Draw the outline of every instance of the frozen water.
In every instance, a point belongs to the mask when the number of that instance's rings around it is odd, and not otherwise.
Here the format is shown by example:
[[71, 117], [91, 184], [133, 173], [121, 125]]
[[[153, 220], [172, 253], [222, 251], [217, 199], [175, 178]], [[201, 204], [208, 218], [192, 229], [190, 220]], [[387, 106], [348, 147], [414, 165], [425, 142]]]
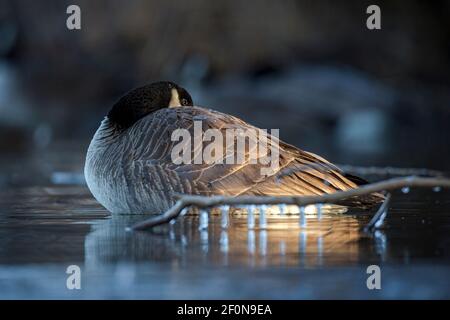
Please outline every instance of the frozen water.
[[204, 229], [200, 231], [200, 238], [201, 248], [204, 253], [208, 252], [209, 248], [209, 235], [207, 230]]
[[298, 249], [300, 258], [299, 262], [304, 265], [307, 252], [307, 235], [306, 231], [302, 230], [299, 234], [299, 240], [298, 244], [299, 248]]
[[303, 207], [300, 207], [300, 213], [299, 220], [300, 220], [299, 222], [301, 228], [306, 227], [307, 224], [306, 217], [305, 207], [301, 206]]
[[182, 246], [186, 246], [188, 245], [188, 241], [186, 235], [181, 235], [181, 242]]
[[316, 205], [317, 213], [317, 219], [320, 220], [322, 219], [322, 204], [318, 204]]
[[176, 237], [175, 239], [175, 233], [173, 227], [172, 223], [171, 225], [170, 223], [169, 230], [169, 236], [170, 240], [175, 241]]
[[387, 243], [387, 240], [385, 235], [383, 231], [378, 230], [374, 232], [375, 248], [376, 251], [380, 256], [383, 262], [385, 260]]
[[285, 255], [286, 253], [286, 242], [284, 241], [280, 241], [279, 245], [280, 253], [281, 255]]
[[228, 228], [229, 224], [229, 211], [230, 207], [229, 205], [225, 205], [220, 207], [221, 213], [221, 227], [224, 228]]
[[247, 235], [247, 249], [250, 254], [254, 254], [255, 252], [255, 231], [253, 230], [248, 230]]
[[202, 209], [200, 212], [199, 221], [199, 230], [204, 230], [208, 228], [208, 226], [209, 214], [207, 210]]
[[255, 205], [250, 205], [248, 206], [247, 207], [247, 224], [249, 229], [253, 229], [255, 226], [255, 216], [254, 218]]
[[259, 233], [259, 251], [262, 256], [265, 256], [267, 253], [267, 231], [265, 230], [261, 230]]
[[265, 229], [267, 226], [267, 222], [266, 215], [267, 205], [261, 205], [259, 208], [259, 226], [261, 229]]
[[317, 253], [318, 265], [322, 265], [323, 263], [323, 237], [321, 236], [320, 235], [317, 239]]
[[228, 252], [229, 248], [228, 247], [228, 232], [224, 230], [222, 230], [220, 236], [220, 241], [219, 239], [220, 247], [221, 252]]

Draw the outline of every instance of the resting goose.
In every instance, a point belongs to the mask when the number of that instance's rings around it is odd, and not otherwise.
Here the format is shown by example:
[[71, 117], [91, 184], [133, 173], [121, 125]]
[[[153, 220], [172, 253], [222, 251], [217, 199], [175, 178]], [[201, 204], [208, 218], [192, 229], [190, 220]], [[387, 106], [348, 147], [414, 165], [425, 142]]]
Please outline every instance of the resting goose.
[[[364, 180], [346, 174], [337, 167], [319, 156], [299, 149], [268, 134], [269, 144], [277, 143], [279, 166], [269, 174], [262, 174], [263, 163], [246, 161], [229, 165], [225, 158], [231, 152], [224, 143], [222, 164], [218, 160], [214, 163], [180, 163], [173, 160], [173, 151], [178, 142], [171, 137], [175, 129], [184, 129], [193, 135], [195, 121], [201, 121], [202, 130], [215, 129], [225, 134], [224, 129], [258, 129], [253, 126], [233, 116], [193, 105], [192, 98], [185, 89], [172, 82], [157, 82], [133, 90], [124, 95], [112, 108], [101, 123], [88, 148], [84, 172], [87, 184], [94, 197], [108, 210], [113, 213], [162, 213], [175, 203], [173, 194], [224, 195], [234, 196], [241, 195], [258, 195], [275, 196], [298, 195], [316, 195], [354, 188]], [[368, 206], [382, 201], [383, 195], [373, 194], [362, 198], [347, 200], [345, 204]], [[262, 156], [248, 145], [245, 150], [246, 156], [253, 156], [258, 159]], [[198, 149], [194, 146], [191, 151], [194, 159]], [[262, 155], [268, 156], [270, 152]]]

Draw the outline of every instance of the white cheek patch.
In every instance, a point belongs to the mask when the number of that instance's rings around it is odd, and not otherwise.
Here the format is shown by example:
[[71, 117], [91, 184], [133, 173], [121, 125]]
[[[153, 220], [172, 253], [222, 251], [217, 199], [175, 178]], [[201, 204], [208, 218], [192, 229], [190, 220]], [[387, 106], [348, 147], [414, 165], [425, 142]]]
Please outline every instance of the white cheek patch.
[[176, 107], [180, 107], [181, 105], [179, 98], [179, 96], [178, 91], [174, 88], [172, 89], [171, 90], [171, 99], [169, 103], [169, 108]]

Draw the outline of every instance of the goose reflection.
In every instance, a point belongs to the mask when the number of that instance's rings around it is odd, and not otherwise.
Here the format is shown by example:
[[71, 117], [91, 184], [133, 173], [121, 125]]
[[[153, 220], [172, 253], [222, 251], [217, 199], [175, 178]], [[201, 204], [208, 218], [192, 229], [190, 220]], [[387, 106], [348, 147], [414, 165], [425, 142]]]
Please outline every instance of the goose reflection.
[[171, 232], [157, 233], [149, 233], [143, 232], [137, 233], [127, 232], [125, 228], [143, 217], [124, 215], [111, 216], [109, 220], [101, 220], [96, 222], [92, 227], [92, 231], [86, 236], [84, 245], [85, 251], [85, 263], [86, 267], [95, 267], [112, 263], [129, 262], [162, 261], [168, 261], [175, 262], [182, 254], [182, 246], [182, 241], [177, 241], [175, 234], [170, 237]]
[[[168, 263], [173, 267], [206, 265], [239, 266], [292, 266], [315, 267], [344, 265], [350, 263], [358, 263], [362, 257], [372, 256], [386, 259], [387, 238], [381, 230], [371, 238], [372, 245], [367, 246], [365, 241], [360, 240], [369, 238], [360, 231], [366, 220], [351, 215], [334, 214], [321, 209], [320, 215], [311, 214], [266, 216], [266, 228], [260, 228], [258, 222], [250, 229], [248, 225], [248, 216], [229, 216], [225, 227], [223, 214], [210, 215], [207, 227], [199, 228], [199, 215], [186, 215], [173, 223], [151, 232], [127, 232], [125, 228], [143, 217], [114, 215], [108, 220], [96, 222], [85, 241], [85, 266], [94, 268], [98, 265], [121, 262], [135, 262]], [[309, 222], [299, 223], [302, 219]], [[253, 218], [258, 219], [258, 214]]]

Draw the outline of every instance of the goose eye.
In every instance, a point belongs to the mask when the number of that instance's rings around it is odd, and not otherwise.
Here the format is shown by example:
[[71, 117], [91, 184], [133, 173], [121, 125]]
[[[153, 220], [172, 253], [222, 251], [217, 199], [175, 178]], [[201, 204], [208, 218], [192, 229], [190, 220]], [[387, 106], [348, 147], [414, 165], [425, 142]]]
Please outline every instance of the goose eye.
[[181, 104], [184, 106], [188, 105], [188, 103], [187, 99], [183, 98], [182, 100], [181, 98]]

